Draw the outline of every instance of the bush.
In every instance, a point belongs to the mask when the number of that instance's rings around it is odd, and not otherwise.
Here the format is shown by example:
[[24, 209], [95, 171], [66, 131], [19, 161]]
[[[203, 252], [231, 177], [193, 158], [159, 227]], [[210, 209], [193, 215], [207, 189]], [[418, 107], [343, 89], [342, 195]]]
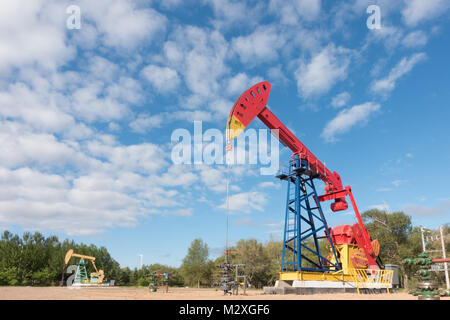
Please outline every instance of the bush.
[[17, 271], [14, 269], [16, 268], [9, 268], [2, 271], [0, 271], [0, 285], [9, 285], [14, 286], [18, 284], [19, 282], [19, 280], [17, 278]]
[[149, 280], [145, 278], [139, 278], [137, 282], [138, 287], [139, 286], [148, 287], [149, 285]]
[[54, 276], [50, 271], [48, 268], [43, 268], [45, 269], [42, 269], [33, 273], [32, 276], [33, 284], [40, 285], [45, 285], [51, 283], [51, 282], [54, 277]]

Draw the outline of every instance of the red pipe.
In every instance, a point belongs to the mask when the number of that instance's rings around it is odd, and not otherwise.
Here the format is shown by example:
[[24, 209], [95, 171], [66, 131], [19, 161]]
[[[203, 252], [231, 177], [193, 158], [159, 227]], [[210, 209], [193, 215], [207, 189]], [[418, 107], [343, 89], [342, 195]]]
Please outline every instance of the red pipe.
[[450, 262], [450, 258], [446, 258], [448, 259], [433, 259], [432, 262], [435, 263], [441, 263]]

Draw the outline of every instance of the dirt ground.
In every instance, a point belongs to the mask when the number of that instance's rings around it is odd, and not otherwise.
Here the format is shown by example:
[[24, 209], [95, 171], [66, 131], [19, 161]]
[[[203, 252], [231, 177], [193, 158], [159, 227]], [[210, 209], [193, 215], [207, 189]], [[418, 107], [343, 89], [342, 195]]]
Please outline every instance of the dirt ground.
[[[167, 294], [161, 289], [156, 292], [151, 292], [146, 288], [123, 287], [83, 288], [53, 287], [0, 287], [0, 300], [108, 300], [210, 300], [243, 300], [247, 299], [256, 300], [349, 300], [417, 300], [417, 298], [405, 293], [379, 294], [364, 294], [360, 295], [347, 293], [343, 294], [326, 294], [304, 295], [264, 295], [262, 290], [248, 290], [247, 295], [231, 296], [224, 297], [223, 292], [215, 289], [170, 288]], [[450, 300], [450, 298], [446, 297], [441, 300]]]

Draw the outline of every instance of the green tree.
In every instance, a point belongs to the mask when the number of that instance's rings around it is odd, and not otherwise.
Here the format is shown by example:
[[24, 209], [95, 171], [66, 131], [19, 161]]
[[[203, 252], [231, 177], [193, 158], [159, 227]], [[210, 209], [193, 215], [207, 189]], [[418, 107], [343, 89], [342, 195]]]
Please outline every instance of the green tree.
[[169, 286], [183, 286], [184, 284], [184, 280], [181, 274], [179, 269], [164, 265], [158, 264], [153, 264], [148, 267], [149, 272], [163, 273], [161, 274], [168, 273], [169, 275]]
[[[65, 240], [61, 243], [56, 236], [44, 237], [40, 232], [33, 233], [26, 232], [20, 237], [5, 230], [1, 236], [0, 247], [0, 285], [54, 285], [59, 283], [64, 277], [70, 276], [65, 271], [64, 256], [69, 249], [73, 249], [76, 253], [80, 253], [96, 257], [96, 261], [97, 267], [103, 269], [108, 277], [115, 277], [120, 271], [118, 263], [111, 257], [106, 248], [102, 247], [98, 249], [95, 245], [75, 244], [73, 241]], [[92, 265], [88, 265], [88, 273], [95, 271]], [[70, 263], [75, 263], [73, 259]]]
[[111, 279], [115, 279], [115, 284], [120, 285], [127, 285], [131, 282], [130, 281], [131, 270], [127, 267], [120, 269], [116, 272], [117, 274], [116, 276]]
[[279, 279], [279, 275], [281, 268], [282, 253], [282, 249], [283, 245], [281, 241], [272, 241], [267, 242], [264, 248], [268, 261], [269, 265], [268, 269], [269, 271], [267, 285], [274, 285], [277, 280]]
[[212, 272], [208, 271], [211, 269], [211, 264], [208, 258], [209, 254], [209, 250], [207, 244], [200, 239], [196, 239], [192, 241], [192, 242], [187, 254], [183, 260], [180, 271], [187, 284], [192, 286], [196, 284], [199, 288], [201, 283], [206, 283], [211, 284]]
[[411, 270], [404, 265], [403, 260], [408, 257], [416, 257], [421, 251], [420, 229], [412, 226], [411, 217], [402, 212], [397, 212], [389, 213], [377, 209], [373, 209], [365, 212], [361, 215], [364, 223], [371, 236], [372, 239], [377, 239], [380, 243], [380, 257], [385, 264], [389, 263], [398, 265], [403, 281], [403, 286], [408, 288], [408, 281], [413, 274]]
[[270, 262], [268, 258], [267, 253], [264, 248], [263, 244], [254, 239], [250, 239], [248, 240], [240, 240], [235, 247], [231, 248], [232, 255], [234, 262], [232, 263], [241, 263], [245, 264], [245, 273], [250, 284], [255, 287], [260, 288], [268, 283], [270, 276]]

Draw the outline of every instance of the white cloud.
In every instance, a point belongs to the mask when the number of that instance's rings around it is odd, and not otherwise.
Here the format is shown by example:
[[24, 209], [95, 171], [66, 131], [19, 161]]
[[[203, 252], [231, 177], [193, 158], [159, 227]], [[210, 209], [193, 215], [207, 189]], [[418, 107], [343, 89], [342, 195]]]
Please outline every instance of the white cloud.
[[284, 59], [290, 59], [288, 66], [289, 70], [297, 68], [294, 58], [297, 57], [301, 57], [299, 62], [306, 62], [306, 58], [316, 55], [324, 48], [324, 43], [331, 43], [331, 34], [330, 29], [324, 28], [308, 28], [301, 24], [296, 24], [295, 27], [279, 27], [281, 33], [285, 39], [285, 44], [281, 49], [282, 54]]
[[171, 10], [177, 7], [185, 1], [182, 0], [159, 0], [160, 4], [163, 8]]
[[269, 10], [280, 17], [280, 23], [288, 25], [300, 25], [300, 20], [311, 21], [318, 19], [320, 17], [321, 7], [321, 0], [271, 0], [269, 4]]
[[154, 65], [149, 65], [143, 69], [142, 72], [143, 77], [153, 85], [159, 92], [163, 93], [167, 93], [172, 91], [177, 88], [180, 82], [180, 79], [177, 72], [171, 68], [165, 67], [161, 67]]
[[[0, 178], [2, 190], [1, 195], [1, 200], [11, 199], [13, 197], [17, 197], [19, 193], [26, 198], [38, 201], [63, 201], [65, 195], [63, 190], [69, 188], [69, 183], [61, 176], [53, 174], [46, 174], [27, 168], [23, 168], [13, 171], [11, 171], [3, 167], [0, 167]], [[33, 186], [40, 185], [40, 188], [36, 189]]]
[[267, 182], [263, 182], [259, 184], [259, 187], [264, 188], [273, 188], [278, 189], [280, 188], [280, 184], [279, 183], [275, 183], [270, 181], [265, 181]]
[[[263, 13], [264, 7], [259, 1], [252, 1], [248, 3], [246, 1], [232, 0], [205, 0], [206, 3], [210, 4], [213, 10], [214, 16], [211, 22], [218, 29], [230, 29], [236, 26], [248, 25], [252, 26], [257, 24]], [[252, 19], [248, 19], [248, 12], [252, 12]]]
[[[226, 120], [228, 116], [232, 106], [233, 106], [234, 102], [224, 98], [220, 98], [214, 99], [212, 98], [208, 104], [208, 108], [211, 110], [212, 118], [215, 120], [224, 121]], [[259, 82], [258, 78], [253, 78], [257, 81], [254, 83]], [[237, 99], [237, 96], [232, 98]]]
[[164, 120], [164, 116], [161, 114], [153, 115], [153, 116], [146, 114], [140, 114], [135, 120], [130, 123], [130, 126], [134, 132], [143, 133], [145, 133], [151, 130], [156, 128], [160, 128]]
[[173, 165], [168, 168], [167, 172], [156, 178], [156, 180], [160, 185], [165, 186], [171, 186], [169, 187], [180, 186], [187, 187], [191, 185], [199, 180], [198, 176], [192, 172], [192, 170], [189, 166], [177, 165]]
[[185, 120], [190, 121], [194, 120], [213, 121], [226, 119], [233, 101], [229, 101], [227, 97], [232, 94], [246, 82], [256, 81], [261, 78], [255, 77], [250, 78], [244, 74], [228, 78], [229, 69], [226, 62], [230, 58], [231, 52], [228, 43], [219, 31], [199, 28], [192, 26], [183, 27], [179, 26], [169, 36], [163, 47], [163, 55], [157, 58], [160, 64], [162, 60], [169, 67], [177, 72], [183, 80], [186, 87], [190, 93], [186, 95], [179, 95], [178, 109], [170, 113], [170, 117], [166, 117], [168, 121], [177, 120]]
[[197, 121], [210, 121], [214, 118], [213, 117], [211, 113], [212, 112], [200, 110], [189, 111], [185, 111], [181, 110], [182, 111], [176, 111], [172, 113], [171, 114], [171, 120], [181, 120], [190, 122]]
[[414, 216], [431, 216], [442, 215], [446, 214], [446, 215], [450, 214], [450, 201], [447, 200], [432, 206], [421, 206], [414, 204], [409, 204], [405, 206], [404, 206], [403, 210], [406, 214]]
[[108, 125], [109, 132], [110, 131], [115, 132], [119, 132], [121, 130], [121, 126], [118, 124], [114, 122], [110, 122]]
[[[160, 147], [148, 143], [139, 145], [122, 146], [118, 144], [113, 136], [98, 135], [96, 140], [87, 142], [85, 148], [73, 141], [58, 141], [53, 135], [19, 132], [24, 128], [14, 124], [3, 123], [0, 127], [0, 142], [6, 152], [0, 156], [0, 224], [5, 225], [17, 224], [27, 229], [59, 231], [70, 235], [100, 233], [110, 228], [120, 226], [135, 226], [138, 222], [138, 218], [147, 214], [166, 214], [158, 208], [172, 207], [171, 214], [186, 216], [192, 214], [191, 209], [177, 208], [187, 201], [185, 196], [170, 188], [179, 186], [187, 187], [197, 180], [196, 174], [179, 167], [167, 167], [166, 154]], [[59, 172], [64, 168], [62, 173], [44, 173], [50, 169], [55, 172]], [[84, 223], [89, 220], [89, 224]]]
[[428, 40], [426, 33], [420, 30], [416, 31], [414, 31], [409, 33], [406, 37], [403, 38], [402, 43], [404, 46], [409, 48], [420, 47], [425, 46]]
[[104, 84], [101, 82], [92, 82], [86, 84], [86, 85], [75, 90], [72, 94], [72, 106], [73, 110], [77, 115], [80, 118], [89, 122], [115, 120], [122, 119], [131, 115], [131, 112], [128, 106], [124, 103], [110, 96], [104, 94]]
[[224, 170], [217, 169], [207, 165], [202, 165], [199, 167], [199, 171], [202, 184], [214, 192], [221, 193], [226, 191], [226, 178]]
[[113, 82], [107, 87], [105, 89], [105, 94], [108, 98], [113, 99], [122, 103], [129, 104], [137, 104], [141, 102], [143, 97], [142, 93], [142, 89], [140, 83], [134, 79], [130, 77], [122, 76], [117, 80]]
[[370, 43], [375, 42], [375, 43], [382, 42], [386, 48], [391, 51], [395, 48], [401, 43], [404, 38], [404, 32], [401, 28], [392, 26], [383, 26], [379, 29], [370, 30], [367, 36], [367, 40], [365, 44], [364, 49], [366, 49]]
[[275, 83], [285, 84], [289, 83], [289, 80], [283, 71], [281, 65], [280, 65], [273, 67], [269, 68], [267, 72], [267, 76], [270, 82], [272, 83], [276, 82]]
[[371, 90], [376, 93], [383, 95], [385, 95], [389, 93], [395, 88], [397, 80], [411, 71], [414, 66], [418, 63], [422, 61], [426, 58], [426, 53], [417, 53], [408, 58], [406, 56], [390, 71], [389, 75], [385, 78], [374, 81], [371, 86]]
[[[249, 213], [253, 210], [259, 211], [263, 211], [264, 206], [267, 202], [267, 199], [265, 195], [259, 192], [244, 192], [242, 193], [234, 194], [229, 197], [229, 207], [230, 211], [238, 212]], [[226, 208], [226, 201], [219, 207], [222, 208]]]
[[167, 18], [162, 14], [151, 8], [138, 8], [133, 1], [127, 0], [107, 0], [97, 1], [83, 0], [79, 3], [83, 16], [88, 22], [94, 24], [99, 34], [101, 39], [105, 45], [120, 48], [133, 48], [145, 42], [149, 43], [159, 36], [164, 33], [167, 23]]
[[350, 95], [348, 92], [343, 92], [333, 97], [333, 98], [331, 102], [332, 107], [337, 108], [339, 108], [345, 106], [348, 102], [351, 96]]
[[320, 15], [321, 7], [321, 0], [296, 0], [293, 2], [296, 10], [300, 16], [304, 19], [309, 21], [312, 20], [316, 19]]
[[266, 61], [272, 61], [277, 59], [279, 55], [278, 51], [285, 43], [285, 36], [272, 25], [258, 27], [254, 32], [246, 36], [240, 36], [232, 39], [232, 48], [239, 56], [242, 63], [253, 65]]
[[110, 146], [98, 141], [92, 141], [88, 143], [88, 149], [91, 154], [97, 157], [100, 157], [108, 160], [111, 170], [124, 171], [130, 171], [144, 174], [155, 173], [167, 166], [167, 162], [165, 159], [166, 155], [162, 148], [154, 144], [149, 143], [145, 143], [137, 145], [133, 145], [125, 146], [121, 145], [117, 146]]
[[193, 209], [191, 208], [185, 208], [183, 209], [170, 209], [158, 210], [154, 212], [160, 214], [164, 216], [181, 216], [188, 217], [193, 215]]
[[342, 47], [337, 47], [333, 44], [330, 44], [312, 58], [310, 62], [308, 63], [301, 62], [300, 66], [295, 72], [295, 76], [299, 93], [303, 96], [308, 97], [326, 92], [337, 82], [346, 78], [352, 54], [350, 50]]
[[75, 52], [75, 48], [66, 42], [66, 29], [63, 27], [66, 19], [65, 11], [66, 5], [53, 1], [47, 1], [37, 0], [32, 2], [25, 0], [4, 0], [1, 5], [0, 16], [0, 41], [1, 45], [0, 56], [0, 73], [9, 72], [16, 68], [28, 67], [35, 66], [40, 69], [47, 70], [54, 70], [74, 56]]
[[104, 232], [106, 228], [118, 226], [132, 226], [137, 223], [137, 219], [142, 213], [139, 207], [139, 201], [124, 193], [116, 191], [114, 179], [107, 177], [93, 177], [96, 182], [98, 178], [108, 179], [108, 183], [102, 184], [102, 189], [87, 189], [75, 180], [54, 174], [47, 174], [27, 168], [12, 170], [0, 168], [0, 217], [0, 223], [20, 225], [26, 229], [39, 230], [49, 230], [63, 232], [72, 235], [94, 234]]
[[411, 26], [415, 26], [420, 23], [427, 20], [431, 20], [445, 13], [450, 6], [450, 2], [447, 0], [406, 0], [405, 3], [405, 7], [402, 11], [402, 16], [404, 21], [406, 25]]
[[[406, 180], [402, 180], [398, 179], [391, 182], [392, 185], [397, 188], [399, 187], [406, 182], [408, 181]], [[384, 188], [379, 188], [375, 191], [380, 192], [385, 192], [392, 191], [393, 189], [389, 187], [382, 187]]]
[[75, 119], [70, 115], [62, 111], [59, 107], [57, 103], [59, 97], [54, 94], [39, 93], [32, 89], [24, 83], [16, 83], [10, 85], [6, 91], [0, 91], [0, 115], [6, 118], [17, 120], [19, 119], [36, 129], [48, 132], [58, 132], [60, 133], [70, 127], [75, 125]]
[[59, 141], [56, 137], [51, 134], [45, 133], [34, 133], [27, 130], [22, 126], [11, 122], [0, 122], [0, 144], [3, 150], [0, 156], [0, 164], [6, 167], [13, 168], [22, 166], [35, 165], [47, 168], [60, 166], [71, 165], [83, 167], [87, 167], [94, 164], [85, 155], [81, 154], [76, 150], [77, 144], [70, 144]]
[[384, 44], [385, 48], [391, 53], [400, 45], [402, 45], [407, 48], [417, 48], [422, 47], [426, 44], [428, 40], [428, 36], [424, 31], [418, 30], [407, 33], [405, 29], [400, 27], [390, 26], [384, 26], [380, 29], [375, 29], [370, 31], [367, 35], [366, 43], [364, 45], [363, 50], [366, 50], [371, 43], [376, 43], [380, 42]]
[[[31, 129], [48, 133], [63, 134], [66, 138], [85, 139], [91, 137], [96, 130], [87, 126], [85, 122], [91, 123], [99, 121], [103, 122], [113, 120], [122, 121], [132, 116], [131, 105], [141, 103], [143, 95], [141, 85], [135, 80], [129, 77], [116, 75], [117, 71], [114, 71], [114, 75], [109, 75], [104, 71], [104, 79], [98, 79], [92, 74], [93, 70], [89, 67], [86, 71], [75, 72], [71, 71], [43, 75], [35, 71], [24, 70], [19, 74], [22, 79], [11, 83], [0, 90], [0, 116], [25, 124]], [[98, 61], [100, 65], [112, 67], [106, 69], [110, 70], [116, 66], [102, 58], [96, 57], [90, 61]]]
[[[136, 118], [133, 109], [146, 100], [139, 81], [133, 78], [145, 59], [132, 51], [164, 35], [166, 18], [151, 9], [142, 9], [128, 0], [81, 1], [82, 29], [69, 31], [65, 28], [66, 4], [51, 0], [29, 2], [19, 1], [4, 2], [0, 11], [0, 81], [0, 143], [2, 150], [0, 157], [0, 226], [19, 225], [26, 229], [63, 232], [70, 235], [100, 233], [110, 228], [136, 225], [139, 218], [147, 214], [166, 214], [165, 207], [171, 207], [171, 214], [186, 216], [193, 215], [193, 210], [185, 207], [190, 197], [176, 189], [189, 187], [200, 177], [196, 171], [169, 166], [166, 148], [150, 143], [121, 145], [118, 137], [103, 133], [119, 130], [128, 119], [133, 130], [143, 132], [150, 126], [160, 126], [166, 117], [181, 120], [213, 117], [217, 115], [207, 110], [172, 111], [158, 115], [142, 113]], [[188, 87], [201, 98], [206, 97], [204, 104], [216, 102], [218, 115], [229, 102], [216, 94], [220, 89], [219, 81], [228, 71], [224, 61], [227, 57], [228, 44], [219, 32], [189, 27], [187, 33], [178, 37], [175, 32], [172, 38], [177, 44], [175, 52], [181, 52], [181, 61], [172, 53], [167, 69], [159, 68], [158, 80], [149, 76], [152, 85], [163, 91], [167, 89], [182, 76], [190, 80]], [[127, 53], [131, 58], [127, 60], [116, 59], [116, 54]], [[80, 53], [75, 64], [68, 65], [76, 52]], [[220, 182], [210, 187], [220, 190]], [[89, 50], [99, 48], [95, 53]]]
[[249, 218], [242, 218], [233, 222], [233, 225], [238, 226], [259, 226]]
[[406, 180], [396, 180], [392, 181], [392, 184], [396, 187], [398, 187], [402, 184], [406, 182]]
[[192, 216], [193, 212], [193, 209], [191, 208], [184, 208], [186, 209], [181, 209], [173, 210], [172, 214], [178, 216]]
[[370, 206], [369, 209], [376, 209], [382, 211], [389, 212], [390, 210], [390, 208], [388, 204], [387, 204], [384, 200], [382, 204], [378, 204]]
[[340, 111], [336, 117], [327, 123], [321, 135], [322, 138], [329, 142], [334, 141], [336, 135], [344, 133], [350, 130], [353, 126], [358, 125], [363, 125], [367, 123], [368, 119], [372, 114], [380, 109], [380, 105], [372, 102], [368, 102], [363, 104], [354, 106], [350, 108]]
[[118, 74], [120, 70], [118, 65], [105, 58], [101, 56], [94, 56], [89, 58], [89, 62], [86, 67], [86, 71], [90, 74], [91, 78], [98, 80], [102, 80], [106, 82], [112, 82]]
[[[81, 30], [68, 31], [65, 27], [65, 4], [55, 0], [18, 1], [6, 1], [5, 11], [0, 12], [0, 80], [0, 143], [3, 151], [0, 155], [0, 225], [18, 225], [31, 229], [58, 231], [70, 234], [95, 234], [116, 227], [137, 225], [139, 218], [149, 214], [169, 214], [189, 216], [195, 213], [188, 205], [196, 191], [207, 193], [225, 191], [225, 177], [223, 167], [188, 168], [170, 165], [166, 148], [152, 143], [137, 143], [127, 137], [127, 145], [120, 143], [123, 137], [111, 135], [128, 125], [136, 132], [144, 133], [169, 121], [216, 120], [226, 117], [233, 102], [230, 97], [241, 92], [263, 78], [247, 73], [230, 74], [230, 59], [253, 63], [268, 62], [293, 54], [293, 49], [302, 48], [302, 54], [317, 53], [305, 67], [304, 75], [314, 79], [317, 74], [324, 78], [302, 90], [311, 95], [327, 91], [338, 81], [346, 78], [351, 51], [334, 45], [318, 51], [327, 37], [327, 31], [307, 30], [300, 26], [293, 32], [281, 32], [280, 26], [263, 26], [251, 31], [241, 29], [246, 36], [237, 37], [229, 43], [219, 30], [182, 25], [174, 26], [160, 55], [139, 55], [142, 46], [155, 46], [166, 37], [167, 19], [155, 10], [142, 8], [147, 1], [116, 0], [94, 1], [80, 0], [83, 20]], [[157, 91], [165, 93], [180, 88], [182, 79], [190, 95], [180, 97], [177, 106], [160, 114], [135, 111], [148, 97], [136, 75], [144, 64], [142, 75]], [[256, 9], [258, 17], [247, 18], [253, 5], [263, 8], [257, 1], [245, 4], [237, 1], [214, 0], [215, 19], [210, 21], [216, 27], [227, 28], [237, 22], [248, 25], [257, 24], [261, 11]], [[280, 18], [285, 25], [320, 18], [320, 0], [291, 1], [292, 17], [289, 10], [280, 11]], [[262, 210], [266, 201], [264, 193], [245, 192], [233, 195], [233, 210], [246, 212]], [[234, 167], [231, 191], [239, 193], [238, 176], [253, 172], [247, 166]], [[283, 81], [287, 81], [281, 70], [291, 70], [292, 64], [267, 68], [267, 74]], [[276, 183], [260, 183], [260, 188], [277, 188]], [[178, 5], [180, 1], [174, 0], [170, 5]], [[345, 130], [338, 126], [337, 133]]]
[[100, 43], [117, 48], [129, 50], [143, 43], [150, 43], [157, 36], [161, 36], [165, 31], [167, 20], [165, 16], [150, 8], [138, 8], [131, 0], [106, 0], [100, 1], [80, 0], [77, 4], [81, 7], [82, 17], [81, 30], [69, 30], [65, 27], [67, 18], [66, 9], [69, 4], [54, 0], [36, 0], [31, 2], [24, 0], [3, 0], [0, 12], [0, 42], [2, 46], [0, 53], [0, 73], [8, 73], [16, 68], [35, 67], [40, 70], [53, 71], [75, 57], [77, 45], [83, 48], [94, 48]]
[[[27, 124], [31, 128], [44, 132], [62, 134], [69, 138], [84, 139], [92, 136], [94, 130], [88, 127], [84, 122], [90, 123], [99, 121], [122, 120], [132, 116], [131, 105], [141, 102], [143, 96], [140, 84], [135, 80], [129, 77], [123, 76], [116, 78], [114, 82], [108, 83], [106, 79], [92, 79], [92, 71], [51, 73], [46, 75], [24, 70], [21, 74], [22, 79], [12, 83], [0, 90], [0, 116]], [[106, 59], [94, 59], [102, 64]], [[109, 78], [114, 76], [104, 75]]]
[[388, 192], [392, 191], [392, 188], [383, 188], [385, 187], [376, 189], [377, 192]]
[[231, 95], [239, 95], [249, 88], [251, 86], [259, 82], [263, 81], [263, 78], [257, 76], [250, 78], [249, 78], [247, 74], [242, 72], [237, 74], [234, 77], [230, 78], [228, 84], [227, 88], [227, 92]]
[[221, 77], [228, 71], [225, 61], [228, 51], [228, 44], [224, 37], [217, 31], [212, 31], [192, 26], [185, 27], [180, 25], [171, 34], [168, 41], [164, 45], [164, 55], [169, 66], [174, 69], [183, 76], [187, 88], [195, 95], [202, 97], [216, 97], [220, 87], [218, 80]]
[[354, 1], [339, 2], [335, 2], [335, 6], [330, 9], [336, 32], [338, 32], [350, 26], [348, 25], [356, 20], [361, 21], [365, 24], [365, 20], [369, 15], [365, 12], [370, 5], [378, 5], [381, 9], [381, 22], [383, 29], [385, 26], [385, 22], [391, 20], [391, 14], [397, 14], [402, 6], [402, 1], [382, 0], [352, 0]]

